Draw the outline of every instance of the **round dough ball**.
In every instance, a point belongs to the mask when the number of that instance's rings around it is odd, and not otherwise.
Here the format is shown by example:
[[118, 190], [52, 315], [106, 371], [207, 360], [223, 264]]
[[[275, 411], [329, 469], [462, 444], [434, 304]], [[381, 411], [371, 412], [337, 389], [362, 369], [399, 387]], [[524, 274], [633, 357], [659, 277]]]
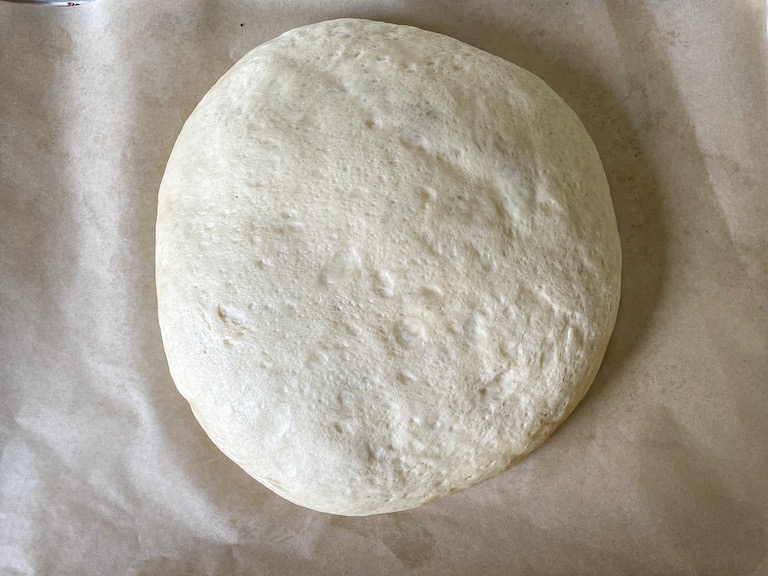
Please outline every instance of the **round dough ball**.
[[363, 515], [409, 509], [494, 476], [542, 443], [582, 398], [597, 372], [616, 318], [620, 289], [620, 244], [606, 177], [594, 145], [573, 111], [540, 79], [513, 64], [445, 36], [405, 26], [345, 18], [295, 29], [251, 51], [220, 79], [188, 119], [171, 154], [159, 194], [156, 267], [160, 325], [173, 379], [206, 432], [222, 451], [261, 483], [289, 500], [312, 509], [344, 515]]

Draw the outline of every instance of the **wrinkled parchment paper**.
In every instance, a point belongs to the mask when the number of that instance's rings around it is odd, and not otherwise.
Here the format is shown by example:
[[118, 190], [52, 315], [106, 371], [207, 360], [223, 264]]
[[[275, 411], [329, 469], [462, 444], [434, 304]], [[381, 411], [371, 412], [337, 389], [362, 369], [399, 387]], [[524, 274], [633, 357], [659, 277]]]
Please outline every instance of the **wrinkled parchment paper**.
[[[768, 574], [768, 201], [765, 6], [756, 1], [399, 1], [98, 0], [92, 4], [58, 10], [0, 2], [0, 574], [105, 575], [320, 574], [381, 575]], [[157, 190], [170, 149], [186, 117], [213, 82], [249, 49], [297, 25], [348, 15], [416, 25], [451, 35], [523, 66], [545, 79], [577, 111], [600, 150], [612, 190], [624, 251], [622, 305], [606, 360], [589, 395], [549, 442], [513, 469], [472, 489], [413, 511], [368, 518], [336, 517], [303, 509], [272, 495], [217, 451], [201, 430], [168, 375], [156, 319], [152, 249]]]

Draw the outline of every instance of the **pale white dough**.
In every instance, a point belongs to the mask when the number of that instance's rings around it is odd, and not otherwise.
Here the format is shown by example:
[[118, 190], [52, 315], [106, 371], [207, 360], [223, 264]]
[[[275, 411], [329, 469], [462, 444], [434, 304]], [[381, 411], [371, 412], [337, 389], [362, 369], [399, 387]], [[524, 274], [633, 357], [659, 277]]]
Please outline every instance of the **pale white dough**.
[[248, 53], [207, 94], [185, 124], [169, 160], [159, 194], [156, 267], [160, 325], [173, 380], [216, 445], [248, 473], [283, 497], [309, 508], [343, 515], [363, 515], [411, 508], [492, 477], [541, 444], [582, 398], [597, 372], [616, 318], [620, 289], [620, 242], [606, 178], [596, 149], [574, 112], [540, 79], [513, 64], [445, 36], [403, 26], [345, 18], [290, 31]]

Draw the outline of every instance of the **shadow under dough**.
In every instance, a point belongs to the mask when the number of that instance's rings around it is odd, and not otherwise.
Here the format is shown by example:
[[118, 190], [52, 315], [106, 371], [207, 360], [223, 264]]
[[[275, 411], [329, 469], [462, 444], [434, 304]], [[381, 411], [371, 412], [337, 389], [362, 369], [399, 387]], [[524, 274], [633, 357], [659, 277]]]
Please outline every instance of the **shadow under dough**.
[[[536, 30], [507, 26], [476, 15], [468, 18], [452, 13], [452, 3], [445, 2], [431, 8], [434, 19], [381, 17], [382, 19], [447, 34], [515, 63], [543, 78], [577, 113], [597, 147], [608, 178], [622, 244], [623, 259], [621, 303], [615, 329], [600, 371], [584, 402], [609, 390], [647, 338], [669, 274], [667, 248], [671, 218], [668, 206], [677, 190], [662, 188], [661, 173], [685, 174], [685, 193], [701, 201], [715, 196], [693, 123], [676, 82], [665, 47], [667, 43], [648, 8], [639, 3], [620, 3], [608, 0], [604, 4], [616, 37], [629, 88], [626, 98], [619, 99], [587, 55]], [[689, 563], [708, 573], [749, 573], [766, 557], [765, 533], [754, 516], [733, 501], [717, 484], [706, 463], [707, 459], [695, 446], [678, 446], [674, 453], [663, 449], [644, 471], [641, 480], [653, 501], [648, 504], [673, 515], [681, 524], [672, 533], [698, 532], [694, 542], [681, 543]], [[664, 411], [648, 426], [651, 439], [667, 431], [668, 442], [677, 443], [683, 437], [670, 411]], [[659, 151], [659, 144], [672, 137], [681, 154], [666, 158]]]

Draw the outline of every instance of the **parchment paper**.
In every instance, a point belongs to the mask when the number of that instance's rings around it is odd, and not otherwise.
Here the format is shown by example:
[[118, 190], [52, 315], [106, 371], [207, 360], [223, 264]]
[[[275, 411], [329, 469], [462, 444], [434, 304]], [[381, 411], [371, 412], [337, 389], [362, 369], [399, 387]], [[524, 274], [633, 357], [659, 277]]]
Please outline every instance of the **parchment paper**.
[[[0, 2], [0, 574], [84, 575], [343, 574], [352, 575], [768, 574], [768, 205], [765, 7], [759, 0], [718, 1], [367, 1], [98, 0], [92, 4], [58, 10]], [[184, 120], [212, 83], [249, 49], [297, 25], [348, 15], [411, 24], [451, 35], [521, 65], [547, 80], [577, 112], [597, 144], [610, 181], [624, 249], [622, 304], [613, 340], [592, 391], [552, 439], [527, 459], [492, 481], [413, 511], [368, 518], [335, 517], [302, 509], [270, 493], [218, 452], [202, 431], [168, 375], [156, 319], [153, 253], [156, 194], [167, 157]]]

